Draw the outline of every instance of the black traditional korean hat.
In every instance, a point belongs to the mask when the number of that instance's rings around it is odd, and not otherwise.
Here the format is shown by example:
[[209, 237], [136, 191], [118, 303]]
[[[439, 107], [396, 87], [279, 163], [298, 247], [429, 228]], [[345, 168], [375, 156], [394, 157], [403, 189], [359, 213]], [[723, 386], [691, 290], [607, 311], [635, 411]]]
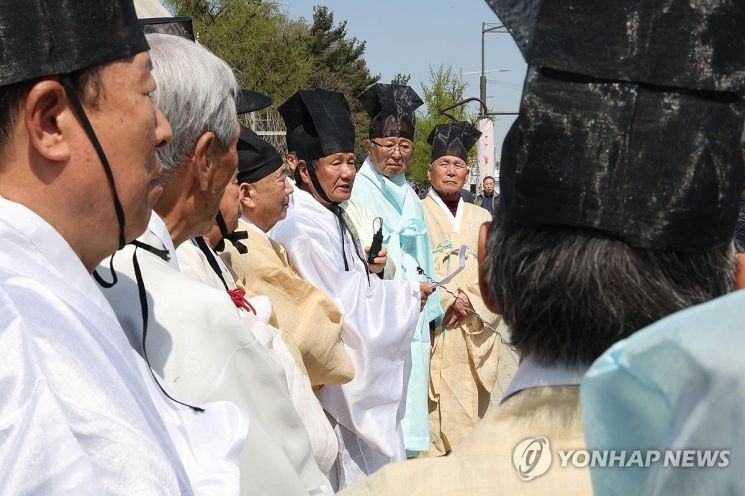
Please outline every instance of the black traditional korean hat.
[[239, 183], [253, 183], [257, 182], [278, 170], [282, 166], [284, 162], [278, 151], [269, 143], [260, 138], [261, 137], [251, 130], [242, 126], [239, 139], [237, 146], [238, 154], [238, 171], [237, 178]]
[[373, 139], [383, 137], [399, 137], [413, 140], [415, 128], [415, 110], [423, 104], [422, 100], [410, 86], [401, 85], [376, 83], [367, 88], [358, 98], [370, 117], [371, 121], [369, 131], [369, 137]]
[[662, 4], [640, 0], [571, 0], [556, 2], [537, 0], [487, 0], [490, 5], [511, 32], [529, 66], [518, 117], [503, 144], [501, 169], [502, 209], [507, 219], [529, 224], [593, 228], [642, 248], [700, 251], [731, 242], [737, 214], [737, 206], [745, 177], [740, 145], [744, 113], [742, 97], [745, 90], [745, 40], [740, 29], [745, 22], [745, 10], [731, 2], [694, 2], [675, 0]]
[[432, 147], [431, 161], [433, 161], [443, 156], [454, 156], [459, 158], [466, 162], [468, 152], [478, 140], [482, 133], [468, 122], [458, 122], [456, 123], [442, 124], [438, 125], [433, 129], [428, 138], [428, 142]]
[[355, 130], [351, 119], [349, 107], [345, 97], [341, 93], [323, 90], [299, 91], [277, 108], [287, 127], [287, 142], [288, 150], [297, 154], [298, 158], [307, 161], [311, 161], [340, 152], [354, 152]]

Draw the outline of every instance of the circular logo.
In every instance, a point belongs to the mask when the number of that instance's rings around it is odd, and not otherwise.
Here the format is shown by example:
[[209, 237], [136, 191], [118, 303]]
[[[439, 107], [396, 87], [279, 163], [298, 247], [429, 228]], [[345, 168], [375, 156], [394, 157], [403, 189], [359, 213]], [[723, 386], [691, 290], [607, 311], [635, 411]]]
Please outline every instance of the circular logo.
[[524, 481], [529, 481], [544, 474], [551, 467], [552, 457], [549, 441], [546, 437], [535, 437], [526, 439], [519, 443], [515, 448], [513, 452], [513, 463], [517, 471], [519, 478]]

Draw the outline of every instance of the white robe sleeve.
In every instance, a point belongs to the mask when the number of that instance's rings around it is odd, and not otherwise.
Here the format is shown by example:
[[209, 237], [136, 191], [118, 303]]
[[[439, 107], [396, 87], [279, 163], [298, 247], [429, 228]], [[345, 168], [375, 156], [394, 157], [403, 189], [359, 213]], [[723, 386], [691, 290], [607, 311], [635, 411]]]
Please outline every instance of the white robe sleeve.
[[318, 287], [334, 301], [344, 316], [341, 338], [355, 366], [355, 378], [347, 384], [325, 386], [321, 393], [323, 406], [339, 423], [356, 434], [374, 448], [387, 456], [394, 457], [400, 446], [400, 426], [399, 409], [404, 396], [410, 364], [409, 346], [419, 313], [419, 288], [417, 284], [403, 281], [383, 281], [371, 274], [368, 280], [364, 265], [352, 254], [347, 252], [347, 258], [353, 266], [349, 272], [336, 267], [337, 257], [332, 246], [333, 240], [320, 228], [305, 224], [286, 223], [274, 233], [275, 239], [285, 245], [292, 265], [303, 278]]

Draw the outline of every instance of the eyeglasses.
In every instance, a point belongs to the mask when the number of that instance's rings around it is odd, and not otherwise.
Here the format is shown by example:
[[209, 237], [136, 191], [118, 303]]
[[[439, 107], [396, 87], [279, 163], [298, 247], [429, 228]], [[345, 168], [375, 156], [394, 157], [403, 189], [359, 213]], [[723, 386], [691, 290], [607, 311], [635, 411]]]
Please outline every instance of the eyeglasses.
[[450, 166], [452, 166], [457, 170], [461, 170], [468, 169], [468, 165], [464, 163], [458, 162], [446, 162], [442, 161], [444, 162], [437, 162], [435, 165], [441, 169], [445, 171], [449, 170]]
[[392, 154], [396, 148], [403, 155], [407, 155], [412, 153], [414, 147], [411, 143], [385, 144], [379, 143], [374, 140], [370, 140], [370, 142], [377, 146], [381, 148], [388, 154]]

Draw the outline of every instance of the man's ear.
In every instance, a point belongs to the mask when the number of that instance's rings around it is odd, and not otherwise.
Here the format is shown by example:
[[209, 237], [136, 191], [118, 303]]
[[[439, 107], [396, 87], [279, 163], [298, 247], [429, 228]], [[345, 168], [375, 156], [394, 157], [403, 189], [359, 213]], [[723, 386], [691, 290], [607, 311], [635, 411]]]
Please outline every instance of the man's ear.
[[370, 139], [368, 138], [369, 139], [365, 139], [364, 144], [365, 149], [369, 155], [370, 153], [371, 155], [371, 149], [373, 145]]
[[737, 261], [737, 265], [735, 273], [735, 290], [745, 289], [745, 253], [739, 253], [736, 255]]
[[239, 186], [241, 207], [254, 208], [256, 205], [255, 200], [257, 193], [255, 185], [248, 183], [241, 183]]
[[67, 162], [71, 159], [70, 132], [74, 126], [80, 126], [77, 116], [68, 101], [64, 88], [58, 81], [47, 79], [34, 84], [28, 94], [22, 109], [22, 121], [26, 128], [30, 145], [42, 156], [50, 162]]
[[209, 131], [201, 135], [196, 142], [194, 150], [194, 159], [193, 164], [195, 181], [198, 185], [200, 191], [204, 192], [208, 190], [212, 181], [215, 169], [211, 161], [211, 149], [214, 145], [216, 141], [216, 137], [213, 132]]
[[311, 181], [310, 176], [308, 172], [307, 164], [305, 160], [298, 160], [297, 166], [300, 176], [302, 179], [304, 184], [310, 185]]
[[431, 178], [431, 172], [432, 164], [431, 162], [427, 168], [427, 179], [431, 186], [432, 181]]
[[487, 308], [493, 312], [501, 315], [501, 309], [499, 309], [493, 300], [490, 292], [488, 288], [488, 283], [486, 271], [486, 259], [488, 255], [487, 247], [488, 233], [492, 222], [485, 222], [480, 227], [478, 239], [478, 259], [479, 287], [481, 296]]

